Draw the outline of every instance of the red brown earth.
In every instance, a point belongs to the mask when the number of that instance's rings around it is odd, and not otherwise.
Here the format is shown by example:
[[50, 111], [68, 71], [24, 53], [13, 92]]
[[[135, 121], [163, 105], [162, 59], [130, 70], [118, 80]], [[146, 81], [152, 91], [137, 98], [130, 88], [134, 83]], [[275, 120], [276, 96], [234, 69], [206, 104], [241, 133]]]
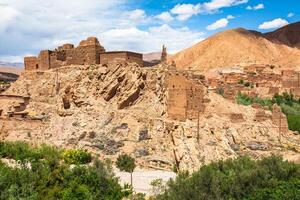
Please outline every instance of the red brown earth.
[[275, 31], [268, 33], [265, 34], [266, 38], [276, 43], [283, 44], [291, 47], [295, 47], [300, 49], [300, 22], [297, 22], [283, 27]]

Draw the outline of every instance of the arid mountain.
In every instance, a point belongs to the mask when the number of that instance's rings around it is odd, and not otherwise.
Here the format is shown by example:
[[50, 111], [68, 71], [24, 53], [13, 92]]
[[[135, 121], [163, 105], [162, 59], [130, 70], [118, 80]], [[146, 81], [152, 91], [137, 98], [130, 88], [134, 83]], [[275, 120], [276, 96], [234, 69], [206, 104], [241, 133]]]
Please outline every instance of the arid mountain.
[[297, 22], [283, 27], [273, 32], [267, 33], [265, 35], [268, 39], [274, 42], [286, 45], [291, 47], [295, 47], [300, 49], [300, 22]]
[[[186, 69], [199, 70], [204, 72], [218, 68], [238, 66], [244, 66], [252, 64], [270, 64], [284, 68], [295, 68], [300, 67], [300, 50], [286, 45], [280, 44], [271, 41], [271, 38], [277, 38], [274, 36], [271, 37], [271, 33], [265, 35], [261, 33], [240, 28], [239, 29], [229, 30], [216, 34], [197, 44], [176, 54], [169, 59], [170, 61], [175, 61], [178, 69]], [[294, 40], [290, 40], [292, 44], [296, 44]], [[297, 28], [290, 28], [293, 30], [297, 30]], [[292, 27], [297, 26], [292, 23]], [[288, 26], [284, 29], [289, 30]], [[288, 35], [288, 30], [285, 35]], [[265, 37], [269, 35], [268, 39]], [[280, 38], [284, 38], [282, 35]]]
[[161, 59], [161, 52], [151, 52], [153, 53], [149, 53], [143, 54], [144, 67], [145, 66], [149, 67], [154, 66], [160, 63]]
[[5, 73], [10, 73], [19, 75], [23, 70], [21, 68], [10, 66], [0, 66], [0, 72]]
[[151, 52], [153, 53], [149, 53], [143, 54], [143, 60], [149, 62], [155, 61], [159, 60], [160, 62], [161, 56], [161, 52]]

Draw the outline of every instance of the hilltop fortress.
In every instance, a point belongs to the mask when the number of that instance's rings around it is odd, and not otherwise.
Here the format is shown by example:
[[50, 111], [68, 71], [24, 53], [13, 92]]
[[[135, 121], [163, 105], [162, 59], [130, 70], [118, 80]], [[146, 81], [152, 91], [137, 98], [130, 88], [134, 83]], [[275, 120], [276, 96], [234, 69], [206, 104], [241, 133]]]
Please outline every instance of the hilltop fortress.
[[80, 65], [103, 64], [107, 64], [116, 62], [119, 63], [130, 62], [134, 62], [141, 66], [143, 65], [143, 58], [142, 54], [126, 51], [120, 51], [106, 52], [104, 47], [100, 44], [99, 40], [95, 37], [90, 37], [80, 42], [78, 47], [76, 47], [72, 44], [65, 44], [59, 47], [53, 51], [49, 50], [42, 50], [38, 56], [25, 57], [24, 60], [25, 70], [45, 70], [58, 68], [62, 66], [73, 65]]

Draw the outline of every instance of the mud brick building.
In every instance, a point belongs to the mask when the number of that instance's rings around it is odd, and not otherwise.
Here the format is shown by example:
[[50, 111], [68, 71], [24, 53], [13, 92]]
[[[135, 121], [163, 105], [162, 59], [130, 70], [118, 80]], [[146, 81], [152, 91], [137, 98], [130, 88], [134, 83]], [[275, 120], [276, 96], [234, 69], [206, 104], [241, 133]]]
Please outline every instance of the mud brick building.
[[100, 64], [104, 64], [119, 63], [123, 63], [130, 62], [130, 63], [134, 62], [138, 64], [139, 66], [143, 66], [143, 55], [138, 53], [125, 51], [113, 51], [109, 52], [104, 52], [100, 53]]
[[[85, 65], [109, 63], [117, 61], [135, 62], [142, 66], [143, 64], [143, 59], [142, 54], [124, 51], [120, 52], [105, 52], [104, 46], [101, 46], [99, 40], [95, 37], [90, 37], [85, 40], [81, 41], [77, 48], [72, 44], [65, 44], [52, 51], [50, 50], [42, 50], [38, 56], [25, 57], [24, 60], [25, 70], [46, 70], [58, 68], [63, 66], [72, 65]], [[101, 61], [100, 56], [105, 60]]]
[[198, 116], [198, 114], [203, 112], [205, 107], [204, 102], [204, 95], [205, 93], [204, 86], [200, 83], [188, 78], [188, 75], [174, 70], [168, 72], [166, 81], [166, 85], [168, 92], [168, 96], [167, 107], [168, 117], [175, 120], [185, 121], [188, 119], [196, 119]]

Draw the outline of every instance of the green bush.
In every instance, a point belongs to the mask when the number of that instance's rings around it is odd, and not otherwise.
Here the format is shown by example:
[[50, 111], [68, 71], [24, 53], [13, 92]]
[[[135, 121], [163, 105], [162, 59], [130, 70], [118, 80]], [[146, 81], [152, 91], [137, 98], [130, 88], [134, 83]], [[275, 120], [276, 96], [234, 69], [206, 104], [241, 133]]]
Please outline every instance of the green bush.
[[[243, 199], [250, 199], [254, 195], [258, 195], [258, 197], [269, 197], [271, 198], [256, 198], [259, 199], [273, 199], [272, 197], [281, 197], [281, 199], [299, 199], [300, 166], [296, 164], [290, 163], [282, 160], [282, 158], [272, 156], [261, 160], [255, 161], [247, 157], [242, 157], [235, 159], [231, 159], [210, 164], [202, 167], [197, 171], [190, 175], [186, 172], [180, 173], [175, 180], [168, 181], [167, 188], [162, 195], [156, 195], [155, 199], [160, 200], [204, 200], [227, 199], [234, 199], [238, 200]], [[289, 186], [289, 192], [284, 190]]]
[[300, 99], [295, 99], [293, 95], [292, 94], [284, 93], [281, 95], [276, 94], [272, 99], [268, 99], [268, 98], [265, 99], [257, 97], [250, 97], [244, 94], [239, 93], [236, 97], [236, 103], [248, 106], [254, 104], [252, 103], [257, 103], [263, 106], [267, 106], [271, 109], [272, 105], [276, 104], [280, 106], [282, 110], [283, 113], [287, 116], [289, 128], [291, 130], [300, 132]]
[[31, 162], [42, 158], [41, 154], [37, 151], [32, 150], [27, 143], [23, 142], [0, 142], [0, 157], [10, 159], [15, 159], [13, 160], [24, 162], [31, 161]]
[[287, 118], [288, 122], [289, 130], [296, 131], [298, 131], [300, 134], [300, 116], [298, 115], [288, 115]]
[[[85, 199], [96, 200], [100, 199], [115, 200], [120, 200], [129, 195], [132, 194], [132, 191], [125, 190], [119, 185], [118, 180], [113, 174], [109, 165], [99, 160], [95, 160], [91, 165], [87, 166], [75, 164], [75, 166], [71, 168], [69, 163], [62, 161], [62, 151], [55, 148], [44, 145], [40, 147], [33, 147], [25, 143], [1, 142], [0, 144], [1, 156], [10, 156], [10, 158], [21, 158], [28, 161], [31, 166], [22, 165], [15, 167], [10, 167], [0, 161], [0, 200], [13, 199], [28, 199], [32, 200], [47, 199], [66, 199], [64, 200], [73, 199]], [[6, 151], [12, 150], [11, 154]], [[34, 157], [35, 159], [27, 159]], [[36, 159], [35, 154], [38, 155]]]
[[62, 156], [66, 163], [71, 164], [85, 164], [90, 163], [92, 158], [91, 154], [83, 150], [81, 150], [69, 149], [64, 151]]

